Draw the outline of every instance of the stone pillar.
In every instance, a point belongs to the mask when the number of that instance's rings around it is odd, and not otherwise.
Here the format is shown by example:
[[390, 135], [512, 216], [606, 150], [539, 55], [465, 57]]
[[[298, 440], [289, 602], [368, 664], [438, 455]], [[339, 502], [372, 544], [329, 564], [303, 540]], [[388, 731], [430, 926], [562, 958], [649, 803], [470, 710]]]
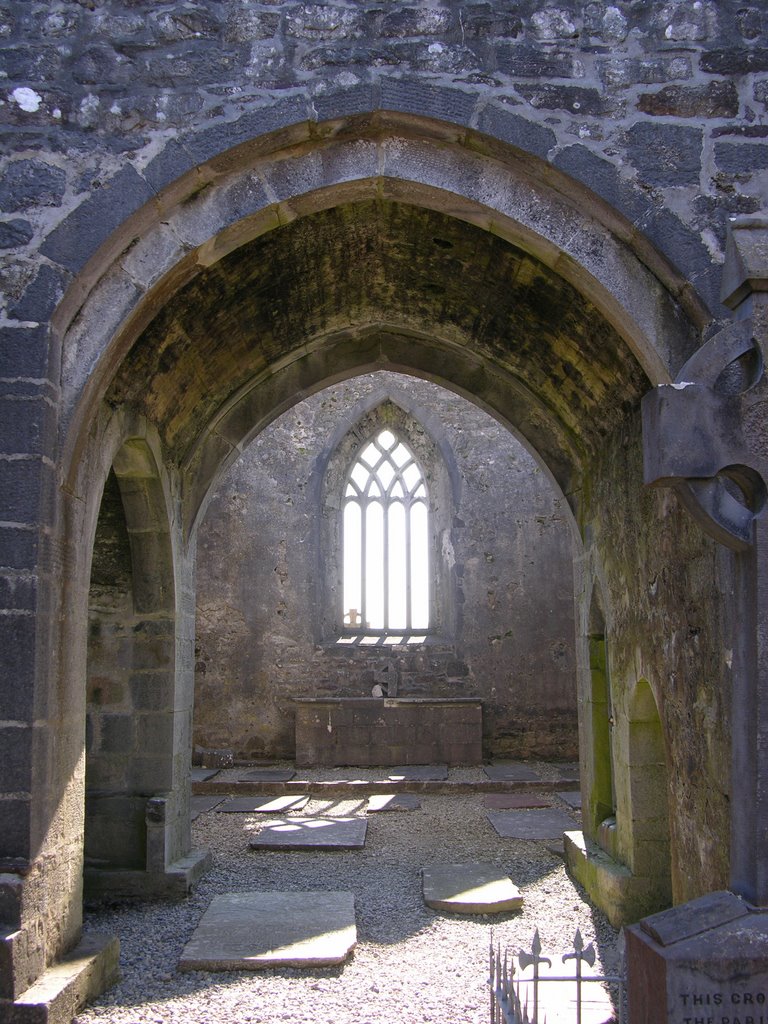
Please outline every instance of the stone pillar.
[[182, 535], [177, 482], [161, 465], [159, 446], [148, 424], [128, 416], [120, 431], [132, 435], [121, 444], [111, 464], [119, 485], [119, 497], [111, 497], [122, 509], [130, 550], [130, 581], [125, 573], [99, 580], [107, 594], [105, 614], [97, 605], [90, 625], [93, 636], [88, 662], [89, 683], [100, 695], [87, 704], [91, 738], [86, 771], [86, 887], [87, 893], [134, 896], [184, 896], [211, 862], [206, 850], [192, 850], [189, 812], [192, 708], [194, 689], [194, 589], [195, 543]]
[[643, 422], [646, 483], [673, 486], [706, 532], [736, 551], [735, 635], [733, 655], [730, 891], [711, 894], [646, 919], [627, 930], [628, 995], [631, 1024], [737, 1024], [768, 1022], [768, 527], [766, 504], [768, 473], [768, 380], [764, 371], [768, 355], [768, 219], [754, 217], [733, 221], [723, 278], [723, 302], [734, 311], [734, 321], [710, 339], [683, 367], [675, 384], [659, 387], [643, 399]]
[[70, 1019], [75, 1008], [102, 990], [117, 974], [118, 943], [107, 937], [80, 940], [82, 901], [82, 839], [83, 725], [81, 709], [57, 685], [57, 668], [68, 652], [52, 640], [62, 616], [59, 603], [61, 568], [70, 564], [69, 555], [57, 546], [51, 526], [62, 518], [54, 472], [56, 369], [47, 362], [42, 327], [35, 331], [40, 350], [36, 373], [29, 368], [30, 352], [24, 353], [25, 365], [15, 368], [1, 356], [4, 398], [0, 398], [3, 428], [0, 432], [0, 640], [4, 668], [0, 680], [0, 1019], [17, 1022]]

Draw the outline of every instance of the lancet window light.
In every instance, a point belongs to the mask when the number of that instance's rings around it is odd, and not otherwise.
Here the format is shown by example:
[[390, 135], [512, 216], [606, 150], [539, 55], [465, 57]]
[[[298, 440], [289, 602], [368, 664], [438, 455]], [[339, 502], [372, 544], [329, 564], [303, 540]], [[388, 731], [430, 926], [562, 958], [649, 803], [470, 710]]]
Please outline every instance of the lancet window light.
[[424, 632], [429, 628], [430, 612], [428, 493], [422, 471], [410, 450], [390, 429], [380, 431], [367, 443], [351, 466], [345, 482], [343, 504], [343, 626], [346, 633], [363, 633], [399, 636], [416, 631]]

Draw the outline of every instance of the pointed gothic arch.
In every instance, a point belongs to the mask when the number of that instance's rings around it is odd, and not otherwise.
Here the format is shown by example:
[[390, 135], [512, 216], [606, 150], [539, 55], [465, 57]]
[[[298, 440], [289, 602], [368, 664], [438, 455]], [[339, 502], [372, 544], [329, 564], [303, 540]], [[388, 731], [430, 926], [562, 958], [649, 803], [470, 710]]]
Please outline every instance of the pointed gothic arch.
[[372, 631], [390, 640], [398, 636], [427, 635], [431, 626], [431, 580], [429, 495], [423, 471], [405, 442], [388, 427], [374, 433], [356, 455], [346, 475], [341, 514], [342, 584], [341, 630], [351, 637]]
[[[444, 456], [449, 453], [445, 439], [439, 446], [421, 421], [418, 408], [407, 411], [391, 396], [378, 394], [372, 408], [352, 410], [345, 419], [345, 433], [335, 438], [335, 447], [320, 467], [321, 533], [319, 547], [319, 575], [323, 596], [319, 630], [324, 642], [367, 635], [422, 642], [426, 633], [450, 640], [456, 631], [453, 567], [449, 556], [452, 511], [454, 507], [454, 482]], [[358, 508], [360, 527], [367, 507], [374, 507], [373, 517], [381, 523], [382, 546], [388, 534], [386, 511], [391, 496], [394, 508], [415, 509], [426, 550], [423, 561], [428, 567], [428, 577], [423, 580], [423, 605], [428, 609], [426, 622], [412, 618], [406, 598], [402, 625], [391, 623], [384, 602], [388, 600], [389, 586], [381, 576], [378, 620], [365, 612], [365, 622], [351, 623], [349, 613], [351, 574], [345, 579], [345, 537], [349, 537], [350, 508]], [[363, 589], [369, 581], [364, 561], [358, 564], [360, 604], [356, 611], [363, 612]], [[385, 434], [393, 439], [387, 448], [380, 445], [377, 439]], [[361, 547], [366, 541], [361, 527], [356, 540]], [[383, 478], [369, 471], [385, 467]], [[405, 548], [403, 566], [411, 564]]]
[[[51, 320], [58, 417], [45, 442], [57, 465], [40, 460], [38, 513], [55, 539], [44, 552], [26, 556], [43, 577], [42, 625], [33, 636], [35, 703], [49, 715], [29, 773], [29, 794], [19, 801], [20, 839], [12, 852], [47, 865], [48, 921], [29, 915], [13, 925], [43, 936], [42, 960], [50, 962], [75, 940], [80, 924], [67, 867], [83, 853], [61, 822], [82, 798], [83, 667], [87, 631], [80, 602], [75, 624], [65, 623], [66, 586], [51, 569], [68, 560], [78, 565], [76, 589], [88, 582], [77, 549], [99, 504], [82, 465], [93, 466], [102, 441], [93, 428], [110, 409], [141, 411], [162, 435], [161, 465], [173, 482], [178, 600], [188, 601], [195, 527], [215, 480], [256, 432], [301, 395], [378, 365], [407, 369], [450, 385], [526, 433], [587, 528], [597, 516], [594, 496], [613, 471], [622, 486], [609, 495], [630, 513], [638, 501], [637, 421], [631, 416], [647, 384], [668, 382], [698, 344], [710, 316], [695, 287], [643, 234], [643, 226], [583, 189], [544, 158], [467, 129], [412, 114], [333, 123], [328, 133], [303, 120], [286, 133], [254, 138], [241, 125], [238, 148], [223, 154], [209, 137], [202, 161], [157, 195], [146, 189], [146, 202], [93, 251], [60, 267], [69, 287]], [[380, 229], [360, 242], [386, 272], [401, 240], [418, 240], [423, 273], [410, 278], [413, 299], [395, 308], [391, 298], [405, 295], [395, 278], [379, 278], [380, 292], [367, 294], [355, 267], [337, 304], [325, 304], [320, 275], [296, 273], [295, 281], [317, 285], [306, 305], [286, 302], [293, 315], [281, 319], [266, 302], [263, 321], [234, 301], [273, 294], [298, 250], [318, 269], [317, 239], [325, 232], [324, 265], [343, 270], [349, 230], [374, 220], [380, 214]], [[644, 596], [634, 581], [652, 558], [662, 516], [647, 501], [637, 531], [644, 548], [630, 536], [624, 557], [636, 566], [624, 590], [644, 615]], [[473, 253], [474, 277], [434, 257], [463, 241]], [[693, 876], [678, 879], [678, 898], [685, 898], [719, 869], [710, 853]], [[263, 288], [249, 287], [221, 302], [222, 287], [234, 284], [243, 265], [263, 276]], [[177, 773], [188, 764], [185, 697], [178, 693]], [[480, 306], [462, 323], [447, 304], [459, 283]], [[62, 254], [86, 207], [47, 251], [52, 261]], [[209, 308], [215, 294], [220, 317], [178, 325], [177, 318]], [[569, 313], [569, 330], [558, 333], [548, 315], [555, 307]], [[191, 672], [191, 637], [185, 634], [179, 647], [187, 661], [176, 676]], [[233, 335], [230, 316], [249, 328]], [[616, 440], [609, 453], [603, 447], [609, 428]], [[48, 320], [48, 293], [36, 322]], [[679, 845], [690, 848], [690, 834], [678, 832]], [[515, 324], [515, 309], [530, 318]], [[725, 822], [721, 803], [714, 816]]]

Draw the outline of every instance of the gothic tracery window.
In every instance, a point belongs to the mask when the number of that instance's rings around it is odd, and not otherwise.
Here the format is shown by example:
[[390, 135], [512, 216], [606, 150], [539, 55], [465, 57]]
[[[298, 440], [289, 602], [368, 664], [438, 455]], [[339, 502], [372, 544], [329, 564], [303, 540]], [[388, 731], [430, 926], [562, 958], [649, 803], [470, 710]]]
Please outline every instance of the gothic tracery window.
[[343, 502], [343, 624], [346, 632], [364, 631], [395, 635], [427, 630], [430, 624], [429, 517], [427, 488], [422, 471], [408, 447], [389, 429], [382, 429], [367, 443], [352, 464], [345, 480]]

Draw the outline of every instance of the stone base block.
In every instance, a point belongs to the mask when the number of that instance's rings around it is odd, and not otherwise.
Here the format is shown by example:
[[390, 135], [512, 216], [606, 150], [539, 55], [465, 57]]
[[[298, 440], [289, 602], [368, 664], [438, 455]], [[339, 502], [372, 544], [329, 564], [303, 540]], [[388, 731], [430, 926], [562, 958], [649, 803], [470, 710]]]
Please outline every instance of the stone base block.
[[614, 860], [580, 831], [566, 831], [564, 835], [565, 858], [569, 872], [586, 890], [590, 898], [606, 915], [613, 926], [617, 928], [636, 921], [645, 915], [657, 911], [665, 903], [657, 887], [651, 880], [635, 877], [628, 868]]
[[700, 1024], [764, 1024], [768, 1019], [768, 911], [756, 911], [731, 892], [716, 892], [649, 917], [626, 930], [627, 950], [629, 1024]]
[[119, 941], [115, 937], [93, 934], [84, 937], [72, 952], [44, 972], [42, 976], [15, 1001], [0, 999], [0, 1020], [5, 1024], [68, 1024], [82, 1006], [112, 985], [118, 979]]
[[192, 850], [188, 856], [174, 863], [163, 872], [120, 870], [113, 871], [96, 869], [86, 869], [84, 873], [84, 884], [86, 895], [92, 898], [108, 896], [181, 899], [187, 895], [201, 876], [208, 870], [212, 861], [210, 850]]
[[35, 928], [31, 926], [10, 931], [5, 929], [0, 930], [0, 997], [11, 1002], [22, 994], [45, 969], [44, 950], [36, 939]]

